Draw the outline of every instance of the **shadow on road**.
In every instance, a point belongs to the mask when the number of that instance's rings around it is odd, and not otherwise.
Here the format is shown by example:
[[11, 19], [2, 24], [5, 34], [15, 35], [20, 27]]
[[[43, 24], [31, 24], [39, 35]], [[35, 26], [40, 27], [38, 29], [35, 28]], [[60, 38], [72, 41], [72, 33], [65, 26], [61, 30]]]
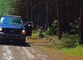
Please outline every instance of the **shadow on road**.
[[0, 40], [0, 45], [4, 45], [17, 46], [26, 47], [30, 47], [30, 44], [25, 42], [25, 43], [16, 42], [13, 40]]

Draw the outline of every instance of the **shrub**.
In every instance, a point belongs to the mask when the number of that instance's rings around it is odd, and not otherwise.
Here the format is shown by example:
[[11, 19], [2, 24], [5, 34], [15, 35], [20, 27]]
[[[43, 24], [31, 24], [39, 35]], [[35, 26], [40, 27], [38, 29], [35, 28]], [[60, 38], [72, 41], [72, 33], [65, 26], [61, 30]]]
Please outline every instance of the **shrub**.
[[52, 27], [48, 27], [47, 31], [44, 33], [51, 35], [56, 34], [56, 33], [58, 29], [58, 22], [59, 21], [55, 20], [54, 21], [51, 26]]
[[79, 29], [79, 20], [75, 20], [75, 22], [70, 22], [69, 27], [70, 27], [70, 31], [69, 34], [77, 34]]
[[80, 37], [77, 35], [68, 35], [70, 36], [66, 35], [61, 39], [61, 45], [60, 43], [61, 47], [65, 47], [69, 48], [74, 47], [78, 45], [79, 45], [79, 41]]

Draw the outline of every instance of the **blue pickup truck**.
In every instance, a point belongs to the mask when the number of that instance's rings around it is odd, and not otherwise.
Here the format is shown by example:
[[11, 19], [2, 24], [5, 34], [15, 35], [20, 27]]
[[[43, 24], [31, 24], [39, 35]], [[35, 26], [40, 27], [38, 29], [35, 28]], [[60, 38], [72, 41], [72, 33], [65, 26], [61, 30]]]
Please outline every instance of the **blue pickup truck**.
[[26, 33], [25, 28], [23, 24], [23, 22], [21, 18], [22, 17], [16, 16], [2, 16], [0, 20], [0, 41], [2, 39], [13, 40], [17, 42], [24, 43], [25, 41], [25, 35]]

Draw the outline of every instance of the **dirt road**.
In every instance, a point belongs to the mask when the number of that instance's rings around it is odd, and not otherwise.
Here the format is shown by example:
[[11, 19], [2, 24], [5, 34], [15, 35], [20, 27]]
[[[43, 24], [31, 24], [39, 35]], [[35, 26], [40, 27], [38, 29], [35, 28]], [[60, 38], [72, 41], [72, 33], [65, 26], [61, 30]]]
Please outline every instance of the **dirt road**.
[[48, 60], [48, 57], [46, 55], [42, 54], [42, 52], [38, 50], [33, 48], [34, 47], [29, 46], [29, 44], [26, 44], [22, 45], [11, 42], [7, 42], [6, 40], [6, 42], [2, 41], [0, 41], [0, 60]]
[[[0, 39], [0, 60], [83, 60], [83, 58], [79, 57], [74, 57], [68, 56], [61, 51], [53, 49], [45, 48], [41, 48], [43, 47], [39, 44], [40, 45], [36, 44], [35, 46], [33, 43], [31, 44], [26, 43], [24, 44], [19, 44], [5, 40], [6, 41], [1, 41]], [[36, 46], [37, 45], [37, 48]]]

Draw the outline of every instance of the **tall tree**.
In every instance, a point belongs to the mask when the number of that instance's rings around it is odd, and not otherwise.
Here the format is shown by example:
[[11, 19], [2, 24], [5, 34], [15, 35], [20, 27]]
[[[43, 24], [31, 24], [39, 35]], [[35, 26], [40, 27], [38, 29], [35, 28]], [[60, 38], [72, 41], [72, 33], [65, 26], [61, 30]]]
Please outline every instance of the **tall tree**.
[[62, 36], [62, 17], [63, 19], [62, 14], [62, 0], [57, 0], [57, 11], [58, 23], [59, 28], [58, 29], [58, 36], [60, 40]]
[[62, 31], [63, 33], [67, 33], [68, 27], [67, 23], [68, 25], [68, 20], [67, 16], [68, 16], [67, 10], [68, 6], [66, 5], [68, 5], [68, 1], [66, 0], [62, 0]]
[[0, 0], [0, 16], [7, 15], [11, 14], [13, 12], [12, 3], [13, 5], [13, 0]]
[[27, 2], [26, 1], [28, 0], [14, 0], [14, 13], [12, 13], [12, 14], [21, 16], [24, 22], [27, 18], [27, 9], [26, 5], [27, 7]]
[[83, 0], [80, 0], [80, 30], [81, 38], [80, 43], [82, 43], [83, 45]]

